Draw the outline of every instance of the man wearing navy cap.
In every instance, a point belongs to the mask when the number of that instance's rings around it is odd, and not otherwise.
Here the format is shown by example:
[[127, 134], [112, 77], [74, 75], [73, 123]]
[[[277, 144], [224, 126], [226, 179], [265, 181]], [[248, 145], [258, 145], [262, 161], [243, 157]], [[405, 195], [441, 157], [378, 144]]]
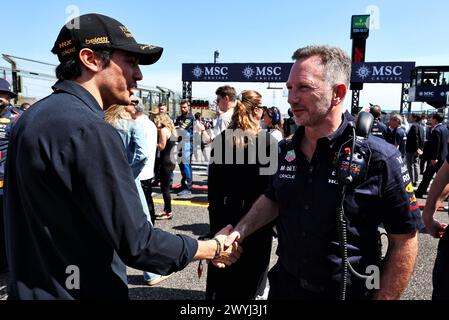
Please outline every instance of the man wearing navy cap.
[[[103, 111], [113, 104], [129, 105], [132, 91], [143, 77], [138, 64], [154, 64], [161, 56], [163, 48], [151, 45], [137, 43], [128, 29], [115, 19], [98, 14], [88, 14], [77, 17], [79, 28], [62, 27], [52, 50], [61, 63], [56, 69], [58, 81], [53, 87], [54, 93], [36, 103], [21, 117], [12, 130], [5, 184], [5, 205], [6, 243], [10, 273], [9, 298], [14, 299], [128, 299], [126, 265], [164, 275], [183, 269], [191, 260], [220, 258], [230, 265], [239, 255], [236, 244], [224, 250], [224, 234], [207, 241], [198, 241], [183, 235], [174, 235], [152, 227], [145, 215], [121, 139], [114, 128], [103, 120]], [[229, 233], [229, 229], [222, 229], [223, 233]]]
[[10, 100], [17, 97], [17, 94], [12, 91], [8, 81], [0, 78], [0, 273], [4, 273], [8, 271], [5, 248], [4, 220], [3, 217], [3, 190], [4, 168], [6, 160], [7, 151], [9, 140], [9, 134], [13, 123], [17, 120], [21, 113], [20, 110], [11, 105]]

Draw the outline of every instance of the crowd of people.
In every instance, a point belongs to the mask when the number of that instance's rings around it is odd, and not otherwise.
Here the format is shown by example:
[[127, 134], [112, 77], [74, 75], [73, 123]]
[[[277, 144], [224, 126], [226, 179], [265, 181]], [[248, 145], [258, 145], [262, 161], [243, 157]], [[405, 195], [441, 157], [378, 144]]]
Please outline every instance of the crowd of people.
[[[122, 24], [114, 19], [97, 13], [78, 16], [80, 29], [73, 33], [66, 25], [62, 27], [52, 50], [61, 62], [56, 69], [57, 82], [51, 95], [30, 107], [16, 108], [10, 104], [15, 95], [6, 80], [0, 79], [1, 124], [0, 197], [1, 205], [0, 244], [1, 271], [9, 270], [9, 299], [128, 299], [126, 265], [141, 270], [148, 285], [155, 285], [196, 260], [208, 260], [206, 300], [252, 300], [263, 293], [269, 281], [268, 300], [399, 299], [408, 284], [414, 267], [418, 246], [417, 232], [425, 226], [431, 235], [439, 236], [442, 228], [433, 218], [436, 203], [449, 194], [448, 131], [441, 114], [432, 114], [429, 128], [423, 115], [412, 114], [409, 126], [401, 115], [391, 114], [387, 123], [383, 123], [380, 105], [369, 109], [374, 119], [370, 135], [357, 136], [357, 119], [344, 111], [344, 101], [348, 94], [351, 60], [341, 48], [327, 46], [305, 46], [292, 53], [294, 62], [286, 85], [288, 90], [289, 118], [283, 120], [279, 108], [264, 106], [262, 94], [254, 90], [243, 90], [239, 95], [231, 85], [216, 88], [217, 119], [204, 120], [199, 113], [191, 115], [190, 100], [180, 101], [180, 115], [170, 120], [166, 105], [160, 104], [156, 112], [147, 113], [141, 100], [131, 94], [143, 76], [138, 66], [156, 63], [164, 50], [157, 46], [139, 44]], [[192, 162], [200, 153], [208, 160], [208, 190], [210, 234], [201, 240], [182, 235], [175, 235], [154, 227], [156, 221], [174, 218], [170, 195], [189, 196], [193, 186]], [[442, 236], [434, 272], [434, 299], [448, 299], [449, 283], [445, 274], [449, 253], [446, 244], [449, 233]], [[386, 255], [380, 255], [378, 227], [385, 227], [389, 242]], [[163, 211], [156, 213], [151, 192], [159, 185], [164, 201]], [[430, 190], [423, 221], [417, 200], [425, 195], [433, 176], [439, 172]], [[377, 286], [368, 287], [366, 270], [374, 266], [380, 270]], [[278, 238], [277, 263], [268, 271], [273, 237]], [[178, 164], [182, 178], [179, 186], [173, 189], [173, 172]], [[85, 40], [107, 37], [107, 42]], [[420, 165], [424, 177], [419, 185]]]

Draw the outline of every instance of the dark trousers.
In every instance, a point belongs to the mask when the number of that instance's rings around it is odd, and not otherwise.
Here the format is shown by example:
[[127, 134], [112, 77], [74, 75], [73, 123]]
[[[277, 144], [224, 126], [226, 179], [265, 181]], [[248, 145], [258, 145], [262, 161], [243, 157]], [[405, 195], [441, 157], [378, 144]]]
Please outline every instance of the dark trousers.
[[436, 257], [432, 277], [433, 287], [432, 300], [449, 300], [449, 238], [449, 234], [445, 234], [440, 240], [438, 244], [437, 256]]
[[261, 286], [265, 287], [265, 280], [270, 260], [272, 240], [271, 229], [266, 227], [247, 237], [241, 245], [244, 251], [238, 261], [231, 266], [221, 269], [215, 267], [209, 262], [206, 283], [206, 300], [216, 300], [220, 301], [227, 300], [243, 300], [247, 301], [254, 300], [258, 294], [262, 291]]
[[153, 199], [151, 195], [152, 195], [152, 179], [147, 179], [149, 180], [141, 180], [141, 185], [147, 202], [150, 215], [151, 221], [154, 227], [154, 225], [156, 216], [155, 215], [155, 211]]
[[423, 178], [418, 188], [415, 193], [415, 194], [420, 196], [427, 193], [427, 190], [432, 179], [434, 175], [440, 168], [443, 164], [445, 160], [439, 160], [435, 166], [430, 165], [427, 165], [426, 169], [423, 175]]
[[154, 175], [155, 175], [153, 179], [152, 178], [153, 183], [157, 186], [157, 185], [160, 181], [160, 172], [161, 160], [159, 156], [156, 156], [155, 160], [154, 171]]
[[6, 254], [5, 237], [4, 219], [3, 200], [3, 195], [0, 195], [0, 273], [2, 272], [6, 272], [8, 269]]
[[172, 180], [172, 176], [175, 165], [169, 159], [167, 160], [162, 162], [160, 168], [160, 187], [164, 202], [164, 211], [169, 214], [172, 210], [171, 203], [171, 197], [170, 192]]

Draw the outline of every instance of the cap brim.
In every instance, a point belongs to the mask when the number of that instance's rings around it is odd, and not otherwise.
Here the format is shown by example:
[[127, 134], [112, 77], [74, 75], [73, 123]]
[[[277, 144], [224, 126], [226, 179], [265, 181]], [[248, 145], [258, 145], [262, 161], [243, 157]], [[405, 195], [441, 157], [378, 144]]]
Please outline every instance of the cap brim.
[[0, 89], [0, 93], [5, 93], [9, 94], [11, 98], [16, 98], [17, 96], [17, 94], [11, 91], [1, 91]]
[[139, 65], [149, 65], [153, 64], [159, 60], [163, 52], [163, 48], [151, 45], [143, 44], [130, 44], [122, 46], [116, 46], [112, 45], [111, 47], [136, 54], [139, 60]]

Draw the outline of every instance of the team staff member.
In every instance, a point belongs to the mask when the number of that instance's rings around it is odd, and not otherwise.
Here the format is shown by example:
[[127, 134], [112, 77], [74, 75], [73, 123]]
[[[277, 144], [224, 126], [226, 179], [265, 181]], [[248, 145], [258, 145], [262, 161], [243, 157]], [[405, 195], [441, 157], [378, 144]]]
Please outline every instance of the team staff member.
[[428, 143], [429, 145], [425, 152], [428, 152], [427, 158], [430, 160], [423, 175], [423, 178], [416, 191], [416, 197], [421, 198], [426, 194], [429, 185], [435, 173], [437, 173], [445, 161], [448, 154], [448, 149], [449, 131], [447, 126], [443, 122], [444, 118], [442, 114], [438, 113], [432, 114], [431, 122], [432, 128]]
[[381, 120], [381, 115], [382, 115], [381, 111], [381, 107], [378, 105], [371, 105], [370, 108], [370, 113], [373, 115], [374, 119], [373, 125], [371, 130], [371, 134], [378, 137], [382, 139], [385, 139], [387, 134], [387, 127]]
[[22, 113], [21, 110], [11, 105], [10, 100], [17, 97], [17, 94], [11, 91], [11, 87], [8, 81], [0, 78], [0, 273], [4, 273], [8, 271], [6, 258], [4, 225], [3, 212], [3, 196], [4, 174], [4, 168], [7, 157], [7, 151], [10, 133], [12, 126]]
[[178, 145], [181, 149], [181, 160], [179, 163], [179, 167], [182, 175], [181, 186], [177, 194], [179, 196], [191, 194], [192, 186], [193, 182], [192, 177], [192, 172], [191, 163], [193, 147], [192, 144], [193, 134], [193, 130], [194, 118], [190, 114], [189, 107], [190, 109], [190, 103], [187, 99], [183, 99], [180, 104], [180, 113], [175, 122], [175, 128], [181, 131], [177, 133], [182, 137], [181, 143]]
[[[294, 63], [287, 83], [289, 103], [300, 126], [291, 140], [280, 144], [279, 167], [264, 195], [259, 198], [247, 214], [237, 225], [228, 238], [228, 244], [235, 240], [242, 241], [254, 231], [277, 217], [278, 243], [278, 261], [269, 274], [270, 286], [269, 299], [337, 299], [340, 294], [341, 265], [340, 242], [337, 230], [337, 209], [342, 199], [342, 187], [335, 175], [334, 156], [352, 145], [352, 129], [343, 113], [343, 102], [347, 92], [351, 61], [345, 52], [338, 48], [323, 46], [311, 46], [299, 49], [293, 55]], [[371, 157], [366, 179], [348, 187], [344, 201], [344, 212], [347, 222], [348, 256], [354, 269], [363, 274], [369, 265], [379, 265], [377, 229], [382, 222], [388, 232], [389, 243], [388, 251], [381, 268], [380, 290], [370, 293], [365, 282], [349, 274], [347, 293], [347, 299], [398, 299], [406, 287], [412, 272], [417, 252], [417, 240], [416, 231], [420, 221], [420, 213], [413, 196], [413, 189], [408, 178], [406, 166], [397, 150], [385, 142], [370, 135], [367, 141], [359, 147]]]
[[216, 240], [200, 242], [185, 236], [172, 234], [153, 228], [145, 216], [122, 141], [114, 128], [103, 120], [103, 110], [114, 104], [129, 105], [132, 91], [142, 76], [138, 64], [151, 64], [156, 62], [162, 54], [162, 48], [151, 45], [138, 44], [126, 27], [112, 18], [97, 14], [78, 16], [79, 28], [70, 29], [65, 26], [61, 29], [52, 51], [59, 56], [60, 64], [56, 70], [58, 81], [54, 86], [54, 93], [37, 103], [21, 117], [12, 130], [7, 167], [5, 198], [7, 247], [10, 275], [9, 298], [14, 299], [128, 299], [126, 265], [160, 274], [166, 274], [183, 269], [191, 260], [224, 257], [230, 264], [235, 257], [229, 254], [232, 249], [223, 250], [224, 235], [219, 235]]

